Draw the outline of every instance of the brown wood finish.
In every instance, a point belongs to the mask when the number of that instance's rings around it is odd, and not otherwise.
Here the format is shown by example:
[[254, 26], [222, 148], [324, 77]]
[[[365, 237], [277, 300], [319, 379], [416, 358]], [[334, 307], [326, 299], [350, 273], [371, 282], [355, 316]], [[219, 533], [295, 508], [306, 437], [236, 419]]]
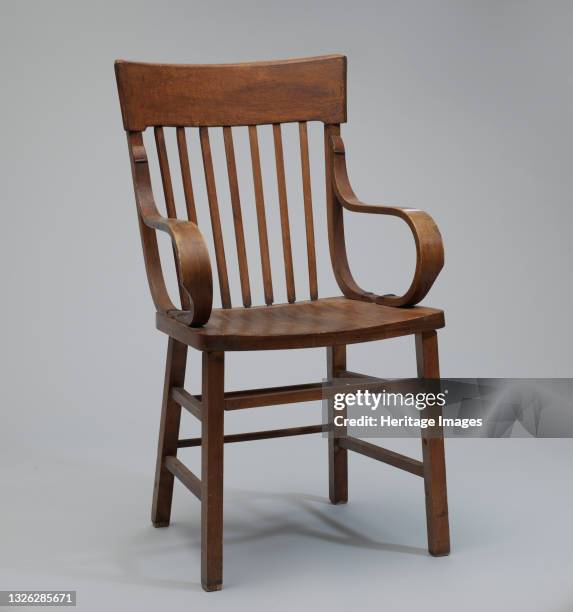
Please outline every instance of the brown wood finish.
[[[177, 216], [168, 160], [164, 134], [162, 127], [155, 127], [154, 131], [159, 164], [166, 206], [167, 217], [174, 220]], [[183, 309], [189, 308], [189, 297], [181, 283], [181, 271], [179, 266], [176, 271], [178, 280], [180, 300]], [[173, 245], [174, 253], [176, 257], [176, 245]]]
[[423, 463], [419, 461], [390, 450], [375, 445], [366, 441], [351, 437], [340, 438], [339, 443], [342, 448], [356, 452], [365, 456], [382, 462], [419, 476], [423, 476]]
[[[329, 493], [330, 501], [334, 504], [346, 503], [348, 499], [348, 464], [347, 449], [341, 444], [342, 436], [346, 436], [346, 428], [342, 432], [340, 427], [335, 428], [333, 423], [335, 414], [333, 397], [328, 402], [328, 421], [329, 425], [328, 446], [329, 468]], [[341, 372], [346, 371], [346, 345], [339, 345], [327, 347], [327, 377], [330, 382], [339, 377]], [[346, 417], [346, 408], [339, 413]]]
[[[147, 278], [156, 311], [156, 327], [169, 336], [152, 513], [152, 521], [157, 527], [169, 525], [174, 478], [178, 479], [201, 500], [201, 579], [204, 590], [219, 590], [222, 584], [223, 512], [223, 443], [328, 432], [329, 493], [332, 503], [345, 503], [348, 498], [348, 450], [424, 477], [429, 551], [434, 556], [450, 552], [443, 433], [438, 427], [422, 432], [422, 462], [345, 435], [335, 436], [332, 429], [333, 407], [329, 401], [327, 424], [224, 435], [224, 411], [323, 399], [346, 379], [356, 379], [347, 389], [363, 384], [366, 375], [347, 369], [346, 345], [415, 334], [419, 377], [439, 377], [437, 331], [445, 325], [443, 311], [415, 305], [426, 296], [442, 267], [444, 259], [440, 233], [430, 216], [416, 209], [366, 205], [358, 200], [349, 183], [340, 126], [346, 119], [346, 57], [337, 55], [281, 61], [207, 66], [152, 64], [117, 61], [115, 67], [124, 126], [126, 131]], [[374, 294], [358, 286], [351, 271], [345, 241], [344, 215], [358, 213], [396, 216], [407, 223], [414, 236], [417, 256], [415, 273], [409, 289], [402, 296]], [[224, 392], [224, 355], [226, 351], [269, 350], [327, 347], [327, 382]], [[324, 127], [327, 229], [332, 268], [342, 296], [319, 297], [307, 121], [320, 121]], [[253, 305], [232, 126], [248, 126], [254, 194], [265, 305]], [[298, 123], [303, 201], [294, 210], [304, 211], [309, 301], [295, 301], [304, 284], [295, 279], [293, 257], [297, 252], [291, 236], [289, 206], [281, 125], [286, 122]], [[288, 304], [275, 304], [257, 125], [272, 125], [283, 258]], [[222, 128], [243, 307], [232, 307], [227, 264], [209, 130]], [[171, 238], [180, 293], [180, 306], [173, 303], [166, 288], [155, 231], [165, 231]], [[189, 160], [186, 128], [198, 129], [206, 184], [207, 203], [197, 202]], [[175, 128], [187, 221], [178, 219], [164, 131]], [[162, 215], [155, 204], [143, 131], [153, 128], [167, 214]], [[197, 208], [206, 204], [209, 210], [222, 307], [213, 309], [213, 277], [209, 250], [197, 220]], [[188, 346], [202, 351], [202, 393], [194, 396], [183, 387]], [[177, 457], [177, 448], [200, 446], [202, 461], [200, 480]], [[201, 422], [201, 438], [178, 439], [181, 407]]]
[[[231, 443], [256, 440], [296, 436], [321, 433], [325, 430], [326, 426], [321, 424], [316, 425], [279, 429], [224, 435], [224, 443]], [[202, 438], [191, 438], [189, 439], [180, 439], [178, 442], [178, 448], [187, 447], [194, 447], [201, 446], [202, 442]]]
[[197, 225], [197, 217], [192, 182], [191, 178], [187, 144], [184, 127], [178, 127], [176, 130], [181, 173], [188, 219]]
[[280, 124], [274, 124], [273, 129], [278, 191], [283, 250], [287, 295], [288, 302], [292, 303], [296, 301], [292, 252], [287, 197], [281, 128]]
[[[450, 551], [449, 523], [447, 497], [445, 457], [443, 433], [441, 426], [437, 425], [422, 430], [423, 472], [425, 490], [428, 542], [428, 548], [431, 555], [438, 556], [448, 555]], [[416, 333], [415, 339], [418, 376], [425, 379], [440, 379], [439, 365], [437, 335], [435, 331]], [[437, 423], [442, 410], [439, 406], [427, 407], [423, 412], [423, 418], [433, 418]]]
[[[225, 411], [235, 410], [274, 405], [320, 400], [323, 396], [324, 386], [322, 382], [294, 385], [225, 392]], [[193, 413], [196, 418], [201, 419], [202, 403], [202, 395], [190, 395], [185, 389], [175, 388], [171, 391], [173, 399]]]
[[218, 309], [213, 311], [208, 324], [203, 327], [190, 327], [168, 315], [157, 314], [157, 328], [199, 350], [265, 350], [295, 348], [310, 348], [338, 344], [355, 343], [406, 335], [421, 331], [442, 328], [444, 324], [443, 311], [424, 307], [401, 309], [339, 297], [286, 304], [276, 304], [271, 307], [259, 306], [248, 308]]
[[167, 213], [168, 218], [177, 218], [175, 203], [169, 166], [163, 128], [158, 125], [154, 130], [160, 170], [164, 193]]
[[[323, 399], [325, 392], [349, 391], [362, 389], [363, 385], [359, 382], [351, 384], [347, 381], [338, 386], [334, 378], [331, 383], [321, 382], [234, 391], [225, 392], [225, 410], [227, 411], [279, 405], [300, 402], [317, 401]], [[192, 415], [201, 421], [203, 408], [201, 395], [192, 395], [183, 388], [172, 388], [172, 397], [179, 405], [186, 408]], [[356, 378], [373, 380], [382, 383], [382, 379], [347, 371], [341, 371], [336, 378]], [[389, 388], [393, 388], [390, 383]]]
[[125, 131], [141, 131], [151, 126], [222, 126], [267, 124], [300, 121], [320, 121], [326, 123], [346, 122], [346, 58], [340, 54], [320, 57], [291, 59], [282, 61], [211, 65], [174, 65], [116, 61], [115, 67]]
[[171, 399], [184, 408], [198, 420], [202, 420], [202, 407], [201, 400], [192, 395], [184, 389], [179, 387], [175, 387], [171, 389]]
[[346, 169], [344, 146], [338, 129], [329, 131], [329, 142], [327, 141], [329, 165], [331, 169], [331, 188], [333, 192], [331, 204], [339, 210], [338, 214], [342, 214], [341, 208], [354, 212], [396, 216], [406, 221], [414, 236], [417, 251], [416, 270], [410, 287], [403, 296], [388, 295], [380, 296], [364, 291], [357, 286], [350, 271], [345, 251], [344, 232], [341, 219], [335, 229], [336, 237], [333, 253], [333, 265], [341, 289], [347, 297], [369, 301], [390, 306], [408, 306], [417, 303], [423, 299], [433, 284], [443, 266], [444, 260], [443, 244], [439, 230], [430, 216], [425, 212], [415, 209], [370, 205], [360, 202], [351, 188]]
[[232, 132], [232, 128], [227, 126], [223, 128], [231, 201], [232, 205], [235, 234], [243, 304], [246, 307], [251, 306], [251, 294], [244, 232], [236, 166]]
[[180, 424], [181, 408], [171, 397], [171, 391], [173, 387], [182, 387], [184, 383], [188, 347], [169, 337], [168, 345], [161, 417], [152, 510], [152, 522], [154, 526], [161, 527], [168, 526], [170, 521], [173, 489], [173, 475], [165, 464], [166, 457], [176, 455]]
[[202, 391], [203, 402], [207, 409], [203, 411], [202, 425], [201, 466], [201, 478], [202, 572], [201, 579], [203, 588], [207, 591], [220, 590], [222, 586], [223, 516], [223, 473], [224, 423], [224, 353], [203, 352]]
[[307, 383], [305, 384], [284, 386], [259, 389], [252, 389], [229, 392], [225, 394], [225, 410], [235, 410], [284, 404], [317, 400], [321, 400], [323, 393], [323, 383]]
[[167, 456], [165, 459], [165, 467], [172, 475], [176, 477], [200, 500], [202, 495], [201, 485], [201, 481], [178, 459], [174, 456]]
[[318, 300], [318, 289], [316, 259], [314, 228], [314, 218], [312, 204], [312, 197], [308, 140], [307, 126], [306, 122], [299, 122], [299, 133], [301, 156], [301, 166], [304, 204], [306, 237], [310, 296], [311, 300]]
[[382, 381], [385, 380], [380, 378], [371, 376], [366, 374], [347, 370], [340, 372], [339, 377], [342, 378], [348, 378], [353, 379], [351, 378], [367, 379], [371, 380], [373, 379]]
[[[188, 325], [203, 325], [210, 317], [212, 306], [212, 274], [208, 250], [200, 231], [195, 223], [166, 218], [161, 215], [156, 206], [152, 191], [148, 160], [141, 133], [128, 133], [128, 143], [137, 210], [147, 275], [152, 297], [158, 313], [168, 314]], [[178, 279], [182, 292], [186, 299], [182, 304], [183, 310], [177, 309], [170, 298], [165, 285], [155, 230], [164, 231], [170, 236], [173, 246]]]
[[256, 126], [249, 126], [249, 136], [255, 197], [261, 260], [264, 287], [265, 303], [270, 306], [274, 301], [269, 249], [268, 238], [263, 189], [260, 158], [257, 129]]
[[226, 260], [217, 195], [212, 158], [209, 135], [207, 126], [199, 129], [204, 166], [205, 177], [211, 221], [217, 266], [222, 304], [223, 308], [231, 308], [231, 302]]

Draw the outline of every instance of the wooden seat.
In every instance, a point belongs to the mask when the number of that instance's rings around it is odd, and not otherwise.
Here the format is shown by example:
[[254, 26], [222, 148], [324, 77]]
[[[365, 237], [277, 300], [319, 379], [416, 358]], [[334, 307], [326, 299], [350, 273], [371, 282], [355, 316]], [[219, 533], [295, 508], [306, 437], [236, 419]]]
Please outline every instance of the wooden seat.
[[296, 303], [246, 308], [214, 309], [207, 324], [203, 327], [193, 328], [160, 314], [157, 318], [158, 329], [199, 350], [208, 351], [266, 350], [274, 349], [319, 347], [376, 340], [437, 329], [444, 326], [443, 311], [426, 307], [396, 308], [338, 297]]
[[[346, 122], [346, 59], [342, 54], [280, 61], [214, 65], [173, 65], [117, 61], [115, 65], [122, 117], [126, 133], [147, 277], [156, 312], [156, 327], [168, 336], [166, 365], [152, 508], [152, 524], [164, 528], [170, 523], [174, 478], [180, 480], [201, 502], [201, 583], [207, 592], [222, 588], [223, 558], [223, 460], [225, 443], [328, 432], [329, 498], [335, 505], [348, 500], [348, 451], [356, 452], [422, 477], [424, 484], [429, 553], [438, 556], [450, 553], [443, 433], [439, 425], [422, 430], [422, 462], [347, 435], [346, 430], [333, 427], [335, 411], [323, 381], [271, 388], [225, 391], [225, 351], [326, 347], [326, 387], [331, 389], [336, 379], [365, 376], [347, 369], [346, 345], [406, 335], [414, 335], [419, 378], [439, 378], [437, 330], [445, 325], [443, 311], [415, 305], [425, 297], [442, 268], [444, 257], [440, 232], [430, 216], [419, 209], [362, 204], [350, 186], [340, 125]], [[410, 286], [403, 295], [377, 295], [360, 287], [352, 275], [346, 251], [344, 217], [350, 214], [374, 214], [373, 223], [391, 215], [405, 221], [414, 236], [417, 265]], [[328, 401], [328, 422], [310, 426], [224, 435], [224, 411], [324, 399]], [[274, 200], [280, 223], [281, 272], [277, 275], [271, 264], [267, 215], [269, 203], [268, 182], [263, 180], [259, 127], [272, 125], [276, 178]], [[325, 190], [326, 228], [316, 228], [309, 146], [309, 121], [322, 125], [325, 166]], [[287, 122], [297, 127], [300, 154], [297, 179], [302, 185], [300, 202], [290, 203], [283, 146], [283, 125]], [[328, 233], [328, 258], [342, 296], [320, 298], [317, 269], [320, 256], [315, 245], [316, 229]], [[221, 132], [234, 241], [223, 230], [226, 221], [220, 210], [221, 182], [217, 180], [210, 136], [217, 130]], [[243, 211], [247, 205], [256, 217], [261, 292], [265, 305], [256, 305], [252, 263], [244, 230]], [[156, 234], [165, 231], [172, 243], [180, 303], [176, 305], [166, 289]], [[241, 193], [234, 139], [237, 129], [247, 130], [254, 198]], [[201, 350], [202, 392], [191, 394], [185, 387], [188, 347]], [[178, 458], [178, 448], [201, 446], [201, 475], [196, 477]], [[201, 437], [180, 440], [179, 433], [182, 408], [201, 422]], [[155, 149], [166, 214], [159, 211], [152, 185], [149, 157]], [[189, 132], [197, 131], [203, 177], [191, 171]], [[178, 172], [187, 219], [177, 219], [173, 173]], [[304, 282], [296, 284], [293, 251], [302, 253], [307, 273]], [[304, 242], [298, 245], [290, 235], [293, 219], [304, 223]], [[234, 286], [229, 279], [230, 248], [236, 255], [238, 282]], [[283, 279], [287, 303], [276, 304], [277, 277]], [[170, 162], [167, 132], [173, 132], [177, 162]], [[196, 181], [204, 180], [206, 198], [196, 198]], [[218, 286], [221, 308], [213, 308], [214, 290]], [[230, 289], [240, 287], [240, 308]], [[151, 130], [155, 147], [143, 139]], [[435, 406], [430, 416], [437, 419], [442, 408]], [[212, 237], [213, 263], [206, 241]], [[210, 223], [200, 227], [199, 219], [208, 217]], [[309, 288], [301, 302], [300, 287]], [[204, 217], [196, 211], [204, 205]]]

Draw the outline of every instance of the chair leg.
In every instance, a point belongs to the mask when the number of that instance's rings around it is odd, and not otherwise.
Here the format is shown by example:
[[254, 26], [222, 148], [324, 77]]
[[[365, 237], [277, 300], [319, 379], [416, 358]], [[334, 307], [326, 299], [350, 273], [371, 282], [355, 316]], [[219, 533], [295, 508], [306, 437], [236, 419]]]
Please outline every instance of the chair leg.
[[165, 527], [169, 525], [171, 512], [174, 477], [165, 467], [165, 456], [176, 455], [180, 423], [181, 407], [170, 398], [171, 388], [184, 386], [187, 354], [187, 346], [169, 337], [168, 344], [159, 437], [152, 509], [152, 522], [155, 527]]
[[201, 451], [202, 455], [201, 484], [201, 548], [202, 552], [201, 575], [203, 590], [214, 591], [222, 589], [223, 518], [223, 473], [224, 423], [224, 352], [203, 352], [202, 365], [202, 436]]
[[[428, 548], [431, 555], [440, 556], [450, 554], [450, 544], [444, 447], [443, 431], [441, 427], [422, 429], [423, 470], [427, 521]], [[437, 335], [436, 331], [429, 331], [416, 334], [416, 349], [418, 376], [427, 379], [439, 378], [439, 365]], [[430, 417], [437, 419], [441, 414], [441, 407], [434, 407], [425, 409], [431, 413]]]
[[[348, 456], [347, 449], [341, 447], [339, 443], [339, 438], [334, 437], [334, 433], [331, 428], [329, 432], [328, 444], [329, 462], [329, 495], [330, 499], [333, 504], [342, 504], [347, 502], [348, 498]], [[327, 379], [331, 380], [337, 377], [341, 371], [346, 370], [346, 345], [339, 345], [337, 346], [327, 347]], [[332, 427], [335, 414], [333, 398], [328, 400], [328, 421]], [[345, 411], [337, 411], [337, 414], [341, 414], [345, 415]]]

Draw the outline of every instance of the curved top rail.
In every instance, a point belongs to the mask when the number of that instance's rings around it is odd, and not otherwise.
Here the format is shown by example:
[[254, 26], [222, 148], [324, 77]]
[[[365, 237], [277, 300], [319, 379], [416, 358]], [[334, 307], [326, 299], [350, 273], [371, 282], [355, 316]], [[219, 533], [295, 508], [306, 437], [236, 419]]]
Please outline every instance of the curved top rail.
[[150, 126], [218, 126], [251, 125], [314, 120], [326, 123], [341, 123], [346, 121], [346, 57], [342, 54], [273, 61], [230, 64], [157, 64], [116, 60], [115, 67], [124, 127], [127, 131], [141, 131]]

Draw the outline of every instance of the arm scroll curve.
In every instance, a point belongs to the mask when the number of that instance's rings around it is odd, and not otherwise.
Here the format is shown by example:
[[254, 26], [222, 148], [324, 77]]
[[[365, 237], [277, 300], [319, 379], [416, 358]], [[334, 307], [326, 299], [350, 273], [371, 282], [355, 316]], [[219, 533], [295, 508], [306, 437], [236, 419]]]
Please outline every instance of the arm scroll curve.
[[417, 209], [365, 204], [358, 199], [349, 182], [346, 165], [344, 144], [339, 134], [333, 134], [330, 139], [331, 178], [332, 182], [333, 198], [332, 206], [355, 212], [395, 216], [405, 221], [412, 232], [416, 247], [416, 267], [410, 287], [403, 295], [377, 295], [363, 290], [355, 283], [349, 268], [344, 243], [344, 234], [341, 210], [332, 214], [333, 224], [339, 227], [333, 227], [331, 240], [338, 239], [341, 243], [338, 249], [331, 246], [335, 274], [343, 292], [347, 297], [397, 307], [415, 305], [425, 297], [442, 269], [444, 262], [444, 252], [442, 238], [438, 228], [429, 214]]
[[[194, 222], [162, 217], [156, 206], [152, 192], [148, 163], [141, 132], [129, 132], [128, 142], [147, 276], [153, 300], [158, 312], [168, 315], [190, 326], [202, 326], [209, 320], [212, 308], [213, 281], [209, 253], [200, 229]], [[163, 275], [155, 230], [164, 231], [170, 236], [173, 247], [182, 305], [181, 309], [176, 307], [169, 297]]]

